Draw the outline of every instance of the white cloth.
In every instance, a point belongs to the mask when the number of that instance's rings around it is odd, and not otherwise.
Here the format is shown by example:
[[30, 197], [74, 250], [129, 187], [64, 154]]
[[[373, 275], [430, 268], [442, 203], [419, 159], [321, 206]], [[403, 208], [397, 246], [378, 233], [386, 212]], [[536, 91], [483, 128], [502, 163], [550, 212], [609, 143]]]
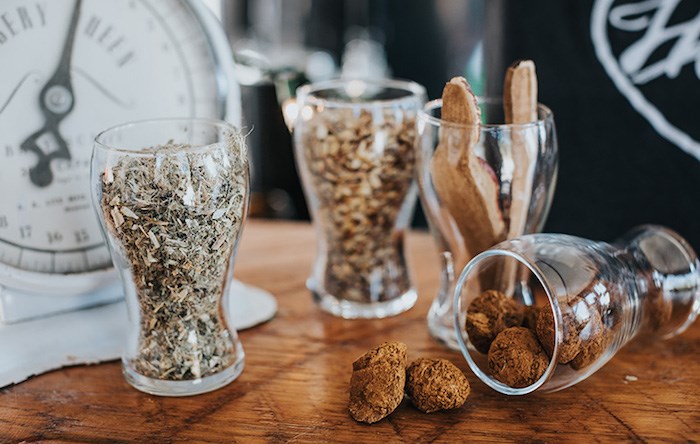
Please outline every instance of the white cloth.
[[86, 294], [59, 295], [51, 294], [29, 293], [0, 286], [0, 324], [6, 324], [22, 322], [29, 320], [106, 304], [119, 301], [124, 298], [121, 286], [117, 281], [117, 285], [107, 285], [99, 290]]
[[[34, 375], [67, 366], [82, 364], [90, 364], [117, 359], [121, 356], [121, 346], [127, 326], [125, 303], [123, 301], [105, 305], [7, 325], [0, 324], [0, 387], [18, 383]], [[249, 328], [271, 319], [277, 312], [277, 301], [270, 293], [234, 280], [230, 286], [229, 309], [233, 326], [238, 330]]]

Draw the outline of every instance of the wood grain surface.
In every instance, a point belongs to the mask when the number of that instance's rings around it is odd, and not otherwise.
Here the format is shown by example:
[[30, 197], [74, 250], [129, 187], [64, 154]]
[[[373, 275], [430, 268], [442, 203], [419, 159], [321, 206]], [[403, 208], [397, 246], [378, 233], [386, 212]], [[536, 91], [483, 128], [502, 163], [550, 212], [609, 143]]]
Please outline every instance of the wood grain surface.
[[[399, 316], [385, 320], [345, 321], [316, 310], [305, 285], [315, 247], [313, 230], [305, 224], [252, 221], [246, 229], [236, 269], [237, 278], [275, 293], [280, 306], [277, 318], [240, 334], [246, 351], [246, 367], [241, 377], [230, 385], [213, 393], [187, 398], [159, 398], [134, 391], [122, 378], [119, 362], [70, 368], [35, 377], [24, 383], [0, 391], [0, 442], [51, 440], [78, 442], [154, 442], [189, 441], [212, 442], [526, 442], [691, 442], [700, 438], [700, 322], [682, 336], [666, 342], [628, 344], [608, 365], [583, 383], [558, 393], [517, 397], [502, 396], [482, 384], [470, 371], [459, 353], [447, 350], [428, 336], [425, 318], [438, 283], [436, 252], [427, 233], [415, 233], [408, 237], [409, 261], [420, 297], [415, 308]], [[368, 349], [386, 340], [401, 340], [409, 346], [409, 360], [422, 356], [448, 358], [466, 372], [473, 389], [465, 407], [450, 412], [422, 414], [405, 401], [389, 418], [373, 425], [356, 424], [347, 413], [348, 384], [352, 361]], [[628, 375], [639, 378], [635, 381], [625, 381]]]

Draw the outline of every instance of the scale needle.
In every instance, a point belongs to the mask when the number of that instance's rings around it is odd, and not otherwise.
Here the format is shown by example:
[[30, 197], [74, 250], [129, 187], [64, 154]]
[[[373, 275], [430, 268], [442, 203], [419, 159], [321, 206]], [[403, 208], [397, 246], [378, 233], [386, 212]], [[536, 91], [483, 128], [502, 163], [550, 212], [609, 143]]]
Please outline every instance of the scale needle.
[[[74, 109], [75, 101], [71, 79], [71, 62], [77, 27], [79, 20], [82, 0], [76, 0], [74, 7], [68, 32], [64, 43], [63, 50], [58, 66], [50, 79], [42, 89], [39, 98], [39, 105], [44, 117], [44, 126], [26, 139], [21, 145], [22, 150], [33, 152], [38, 156], [38, 161], [30, 170], [30, 179], [36, 186], [43, 187], [49, 186], [53, 180], [53, 173], [51, 169], [51, 162], [55, 159], [63, 159], [70, 160], [71, 156], [67, 144], [59, 132], [59, 123]], [[38, 139], [47, 133], [51, 134], [58, 145], [58, 149], [48, 154], [44, 153], [37, 143]]]

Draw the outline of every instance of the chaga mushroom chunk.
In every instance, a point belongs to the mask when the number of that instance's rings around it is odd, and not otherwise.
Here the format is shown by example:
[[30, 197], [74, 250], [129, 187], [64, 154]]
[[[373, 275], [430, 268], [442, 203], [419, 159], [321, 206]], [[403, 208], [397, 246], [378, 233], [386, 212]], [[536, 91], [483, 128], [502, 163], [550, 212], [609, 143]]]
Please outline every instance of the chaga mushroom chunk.
[[524, 307], [501, 292], [493, 290], [487, 290], [477, 297], [470, 303], [467, 314], [465, 327], [470, 340], [477, 350], [485, 354], [487, 353], [492, 342], [500, 332], [507, 328], [521, 325], [524, 318]]
[[531, 330], [521, 327], [514, 327], [503, 330], [491, 344], [488, 355], [488, 366], [492, 376], [497, 380], [511, 387], [522, 388], [534, 384], [545, 372], [549, 364], [549, 359], [545, 351], [538, 341], [536, 336]]
[[351, 377], [349, 410], [351, 415], [356, 421], [368, 423], [376, 423], [394, 411], [403, 399], [406, 374], [406, 345], [399, 342], [391, 342], [382, 345], [371, 350], [356, 360], [353, 364], [353, 372]]
[[452, 363], [444, 359], [430, 359], [422, 358], [414, 361], [409, 365], [406, 371], [406, 393], [410, 398], [415, 407], [426, 413], [458, 408], [464, 404], [470, 393], [470, 385], [464, 374]]

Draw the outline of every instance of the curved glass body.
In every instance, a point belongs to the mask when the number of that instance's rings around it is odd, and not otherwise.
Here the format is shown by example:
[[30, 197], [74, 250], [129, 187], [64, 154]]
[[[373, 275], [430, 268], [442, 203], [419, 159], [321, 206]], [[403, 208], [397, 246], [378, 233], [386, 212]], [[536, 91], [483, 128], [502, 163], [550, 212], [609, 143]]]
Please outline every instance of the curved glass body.
[[[553, 115], [547, 107], [538, 105], [538, 122], [518, 125], [497, 123], [504, 121], [502, 100], [480, 99], [482, 122], [479, 139], [473, 146], [465, 143], [473, 127], [446, 122], [440, 119], [442, 100], [428, 102], [418, 117], [419, 146], [417, 161], [420, 197], [441, 256], [442, 276], [440, 288], [428, 314], [428, 325], [432, 335], [452, 348], [457, 349], [458, 345], [453, 327], [452, 296], [454, 292], [455, 276], [474, 256], [497, 243], [523, 234], [540, 231], [548, 213], [557, 178], [558, 150]], [[514, 278], [519, 270], [511, 269], [506, 271], [514, 276], [513, 281], [518, 291], [528, 293], [528, 289], [521, 279]]]
[[93, 202], [106, 237], [115, 267], [119, 270], [125, 293], [129, 317], [128, 335], [122, 356], [124, 376], [137, 389], [153, 394], [171, 396], [191, 395], [211, 391], [232, 381], [241, 373], [244, 363], [243, 349], [226, 313], [228, 288], [232, 278], [234, 259], [246, 216], [249, 192], [248, 162], [244, 141], [238, 130], [223, 122], [199, 119], [168, 119], [137, 122], [109, 129], [96, 138], [92, 162], [92, 188]]
[[412, 307], [416, 299], [404, 256], [404, 232], [410, 222], [416, 198], [414, 182], [415, 162], [415, 134], [416, 114], [426, 99], [424, 89], [415, 83], [392, 80], [375, 81], [339, 80], [313, 84], [299, 89], [298, 96], [299, 113], [294, 130], [296, 158], [318, 239], [316, 259], [307, 285], [321, 309], [343, 318], [379, 318], [398, 314]]
[[[501, 243], [475, 257], [465, 268], [459, 278], [454, 297], [454, 324], [461, 350], [475, 374], [485, 383], [499, 392], [511, 395], [523, 395], [537, 390], [547, 392], [557, 391], [582, 381], [603, 366], [625, 344], [638, 335], [649, 335], [654, 338], [665, 339], [681, 333], [694, 321], [700, 310], [700, 264], [694, 251], [679, 235], [666, 228], [655, 226], [643, 226], [631, 231], [614, 245], [558, 234], [531, 234]], [[478, 351], [472, 342], [465, 326], [471, 303], [483, 291], [488, 289], [500, 291], [520, 304], [533, 306], [554, 320], [550, 325], [553, 344], [547, 352], [550, 362], [540, 378], [526, 386], [512, 387], [500, 382], [492, 374], [487, 355]], [[499, 272], [512, 264], [522, 265], [527, 272], [526, 278], [534, 292], [541, 297], [526, 301], [508, 290], [511, 286]], [[536, 322], [528, 320], [523, 323], [532, 331], [537, 330], [536, 335], [545, 348], [539, 317]]]

